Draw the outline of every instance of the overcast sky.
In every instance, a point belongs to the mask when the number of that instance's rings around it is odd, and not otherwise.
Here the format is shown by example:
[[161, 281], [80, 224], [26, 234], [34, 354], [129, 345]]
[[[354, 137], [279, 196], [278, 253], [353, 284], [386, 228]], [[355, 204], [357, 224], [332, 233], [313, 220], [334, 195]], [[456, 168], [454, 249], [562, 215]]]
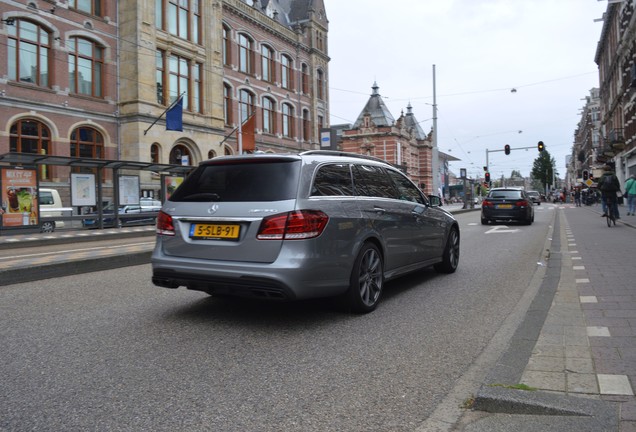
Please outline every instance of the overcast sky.
[[[353, 123], [365, 105], [375, 80], [386, 104], [396, 120], [410, 102], [416, 117], [427, 133], [432, 127], [433, 107], [433, 64], [436, 69], [436, 89], [438, 114], [438, 145], [440, 150], [462, 160], [451, 164], [451, 170], [457, 174], [465, 167], [472, 176], [483, 176], [487, 150], [503, 150], [505, 143], [514, 148], [508, 157], [502, 152], [488, 152], [490, 170], [492, 177], [509, 176], [514, 169], [528, 177], [537, 156], [536, 145], [540, 139], [557, 162], [557, 170], [563, 178], [566, 156], [570, 154], [581, 110], [591, 89], [598, 86], [598, 68], [594, 60], [603, 22], [596, 22], [607, 8], [607, 0], [324, 0], [329, 23], [330, 87], [331, 124]], [[513, 150], [519, 147], [533, 147], [533, 150]]]

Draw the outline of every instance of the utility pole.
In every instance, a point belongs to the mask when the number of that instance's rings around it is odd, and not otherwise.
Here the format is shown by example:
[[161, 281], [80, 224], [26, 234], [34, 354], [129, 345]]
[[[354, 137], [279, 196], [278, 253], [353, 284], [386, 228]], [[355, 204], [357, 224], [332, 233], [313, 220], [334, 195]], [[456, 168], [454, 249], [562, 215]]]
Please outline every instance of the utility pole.
[[433, 76], [433, 128], [432, 159], [431, 163], [432, 175], [432, 195], [436, 195], [440, 189], [439, 178], [439, 157], [438, 144], [437, 135], [438, 137], [437, 128], [437, 115], [436, 92], [436, 72], [435, 65], [432, 66]]

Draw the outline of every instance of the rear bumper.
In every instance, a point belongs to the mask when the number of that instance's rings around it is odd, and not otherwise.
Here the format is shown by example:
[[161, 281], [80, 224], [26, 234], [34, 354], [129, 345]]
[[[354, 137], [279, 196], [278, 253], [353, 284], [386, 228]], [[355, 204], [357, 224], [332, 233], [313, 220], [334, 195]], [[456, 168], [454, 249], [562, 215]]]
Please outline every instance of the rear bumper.
[[152, 267], [152, 283], [160, 287], [171, 288], [184, 287], [213, 294], [218, 294], [274, 300], [295, 300], [335, 296], [344, 293], [348, 288], [353, 259], [350, 263], [346, 260], [319, 260], [314, 257], [295, 257], [291, 259], [282, 258], [272, 263], [237, 262], [216, 260], [188, 259], [165, 255], [161, 250], [160, 241], [158, 241], [151, 259]]
[[506, 210], [498, 209], [482, 208], [482, 218], [490, 220], [514, 220], [519, 221], [526, 220], [530, 217], [526, 207], [521, 208]]

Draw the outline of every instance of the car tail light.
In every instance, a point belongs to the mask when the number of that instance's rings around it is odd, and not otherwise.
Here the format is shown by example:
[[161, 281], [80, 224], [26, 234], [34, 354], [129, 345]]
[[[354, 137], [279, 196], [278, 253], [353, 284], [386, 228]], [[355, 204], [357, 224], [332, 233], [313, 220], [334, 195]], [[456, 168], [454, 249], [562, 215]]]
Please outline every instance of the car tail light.
[[492, 207], [494, 205], [493, 202], [488, 200], [484, 200], [482, 203], [482, 207]]
[[172, 216], [171, 216], [161, 210], [158, 214], [156, 228], [156, 233], [160, 235], [175, 236], [175, 230]]
[[525, 200], [520, 200], [522, 201], [517, 201], [515, 204], [516, 206], [521, 207], [526, 206], [530, 206], [529, 202]]
[[297, 240], [314, 238], [320, 235], [323, 231], [329, 219], [327, 215], [321, 211], [307, 210], [300, 210], [271, 216], [263, 219], [256, 238], [260, 240]]

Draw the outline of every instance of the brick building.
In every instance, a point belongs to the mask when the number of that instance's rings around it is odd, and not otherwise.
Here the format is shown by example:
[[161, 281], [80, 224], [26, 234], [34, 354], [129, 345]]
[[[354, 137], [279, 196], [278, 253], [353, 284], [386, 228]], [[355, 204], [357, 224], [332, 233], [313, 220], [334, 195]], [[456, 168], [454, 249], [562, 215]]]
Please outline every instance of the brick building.
[[[421, 127], [414, 114], [411, 105], [408, 105], [406, 115], [403, 111], [396, 121], [385, 104], [380, 94], [378, 84], [374, 83], [372, 87], [372, 94], [354, 124], [348, 127], [342, 128], [339, 145], [343, 151], [373, 156], [384, 160], [401, 168], [425, 193], [438, 195], [438, 191], [432, 191], [432, 174], [433, 140], [432, 133], [426, 134]], [[441, 188], [445, 189], [444, 194], [448, 197], [448, 161], [458, 160], [451, 156], [439, 152], [440, 166]]]
[[609, 162], [615, 162], [618, 178], [622, 183], [629, 175], [636, 174], [636, 38], [634, 34], [636, 27], [636, 18], [634, 0], [609, 3], [603, 17], [603, 26], [595, 57], [599, 69], [601, 128], [601, 140], [593, 168], [598, 168]]
[[[63, 1], [28, 1], [4, 1], [0, 2], [0, 105], [0, 154], [13, 152], [93, 158], [115, 159], [119, 157], [117, 64], [118, 52], [118, 20], [117, 0], [85, 2], [75, 0]], [[45, 166], [40, 169], [40, 185], [46, 186], [68, 181], [70, 168], [55, 166]]]
[[[0, 64], [0, 155], [10, 151], [91, 158], [191, 165], [212, 157], [240, 152], [236, 129], [242, 119], [254, 114], [257, 150], [295, 152], [318, 147], [320, 127], [328, 127], [329, 109], [328, 76], [328, 24], [323, 0], [145, 0], [120, 2], [113, 0], [44, 0], [4, 1], [0, 2], [0, 58], [9, 60]], [[164, 112], [181, 97], [183, 102], [183, 131], [166, 130]], [[158, 173], [140, 172], [141, 190], [156, 197], [160, 189]], [[69, 168], [49, 167], [43, 181], [67, 183]], [[112, 179], [105, 178], [105, 187], [112, 187]]]

